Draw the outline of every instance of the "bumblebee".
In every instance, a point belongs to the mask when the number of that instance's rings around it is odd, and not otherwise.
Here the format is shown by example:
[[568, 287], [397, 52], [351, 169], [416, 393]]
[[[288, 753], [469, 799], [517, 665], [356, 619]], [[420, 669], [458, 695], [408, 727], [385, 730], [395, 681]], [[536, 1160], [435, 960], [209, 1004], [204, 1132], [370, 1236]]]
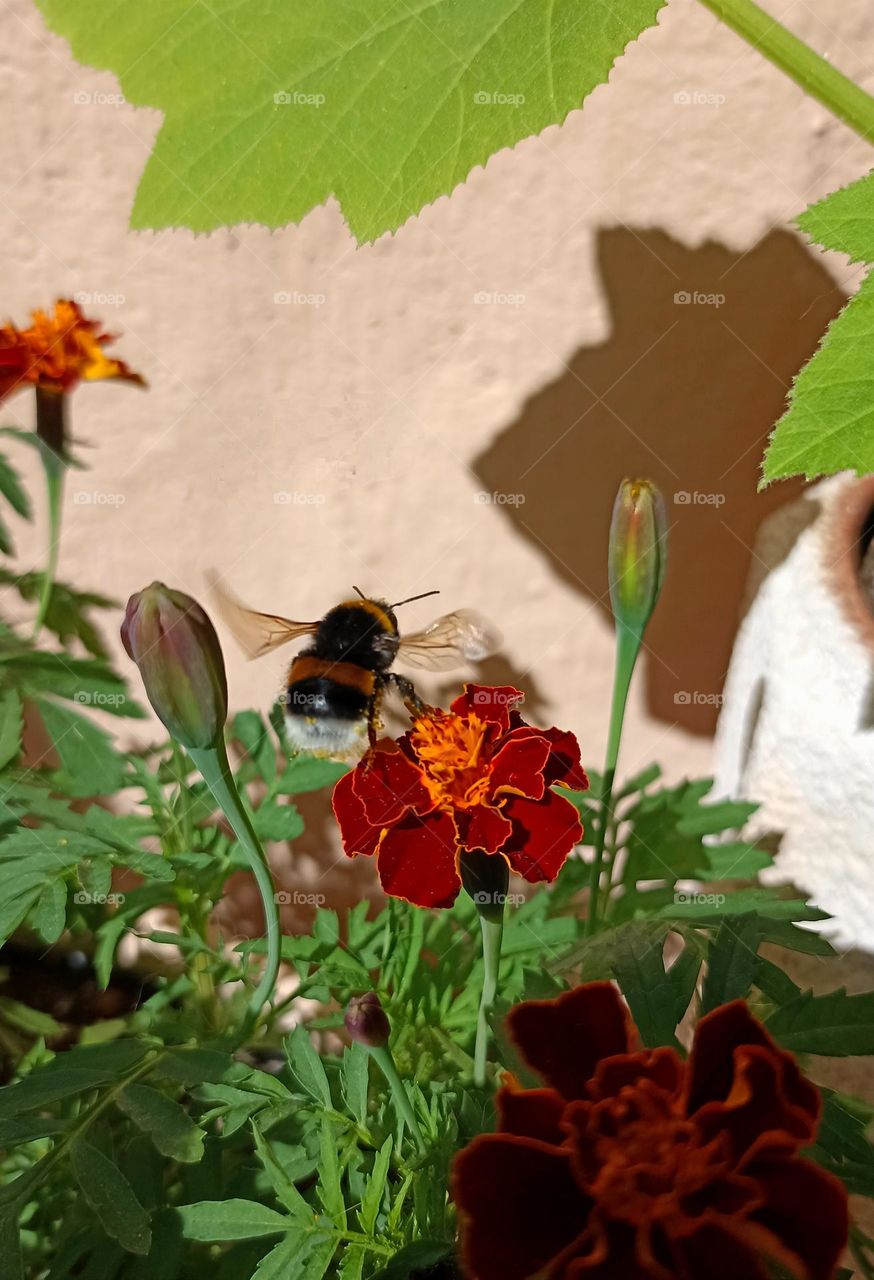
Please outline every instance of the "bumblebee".
[[249, 659], [254, 659], [305, 635], [313, 639], [291, 661], [283, 697], [288, 737], [296, 747], [323, 755], [344, 756], [363, 749], [365, 736], [373, 747], [381, 724], [380, 711], [384, 695], [391, 686], [397, 690], [411, 714], [419, 714], [425, 707], [411, 680], [391, 669], [396, 659], [412, 667], [434, 670], [448, 670], [466, 661], [480, 661], [494, 652], [500, 640], [485, 619], [472, 610], [460, 610], [441, 616], [422, 631], [400, 636], [395, 612], [401, 605], [439, 593], [427, 592], [392, 604], [354, 589], [358, 596], [335, 605], [319, 622], [297, 622], [281, 616], [250, 610], [232, 597], [213, 574], [210, 582], [225, 621]]

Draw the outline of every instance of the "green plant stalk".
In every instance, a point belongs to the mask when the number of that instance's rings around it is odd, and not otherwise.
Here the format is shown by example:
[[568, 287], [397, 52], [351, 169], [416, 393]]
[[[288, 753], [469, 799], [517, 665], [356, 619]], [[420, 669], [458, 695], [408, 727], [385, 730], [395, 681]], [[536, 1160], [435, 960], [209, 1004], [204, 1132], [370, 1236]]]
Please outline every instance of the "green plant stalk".
[[866, 92], [751, 0], [701, 0], [702, 4], [813, 97], [869, 142], [874, 142], [874, 98]]
[[642, 634], [628, 628], [617, 620], [617, 643], [609, 731], [600, 801], [600, 818], [590, 873], [590, 887], [585, 936], [591, 936], [597, 928], [601, 878], [607, 832], [613, 821], [613, 790], [628, 694], [633, 672], [642, 642]]
[[60, 544], [61, 516], [65, 476], [67, 465], [63, 454], [65, 434], [66, 398], [62, 392], [48, 391], [36, 387], [36, 428], [46, 485], [48, 528], [48, 550], [46, 567], [43, 574], [33, 632], [34, 640], [40, 635], [50, 605], [52, 590], [56, 575]]
[[261, 898], [266, 922], [267, 948], [265, 967], [259, 984], [249, 999], [243, 1030], [248, 1034], [254, 1029], [264, 1006], [273, 994], [279, 969], [281, 948], [281, 934], [278, 909], [273, 881], [264, 852], [236, 786], [223, 742], [214, 747], [188, 749], [188, 754], [201, 773], [212, 795], [225, 814], [248, 860]]
[[474, 1057], [474, 1081], [480, 1087], [485, 1087], [487, 1080], [487, 1053], [490, 1035], [490, 1016], [497, 993], [503, 933], [503, 909], [497, 918], [489, 918], [484, 914], [480, 914], [484, 969], [483, 985], [478, 1013]]
[[379, 1047], [369, 1047], [368, 1051], [379, 1067], [391, 1089], [395, 1104], [412, 1135], [421, 1155], [427, 1154], [427, 1145], [418, 1123], [406, 1088], [398, 1072], [392, 1055], [387, 1045]]

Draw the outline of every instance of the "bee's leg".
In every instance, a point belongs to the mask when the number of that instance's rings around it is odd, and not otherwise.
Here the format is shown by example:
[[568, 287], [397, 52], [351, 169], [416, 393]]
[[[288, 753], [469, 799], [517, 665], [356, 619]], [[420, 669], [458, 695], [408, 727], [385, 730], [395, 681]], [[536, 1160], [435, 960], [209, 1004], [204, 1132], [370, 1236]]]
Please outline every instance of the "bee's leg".
[[406, 677], [394, 672], [388, 672], [385, 679], [392, 683], [400, 695], [408, 711], [414, 719], [420, 718], [432, 710], [420, 697], [411, 681]]
[[367, 715], [367, 723], [369, 746], [369, 750], [364, 762], [365, 769], [369, 768], [372, 758], [372, 754], [375, 750], [377, 745], [377, 732], [382, 727], [382, 723], [380, 714], [382, 698], [384, 691], [384, 684], [380, 683], [375, 688], [369, 704]]

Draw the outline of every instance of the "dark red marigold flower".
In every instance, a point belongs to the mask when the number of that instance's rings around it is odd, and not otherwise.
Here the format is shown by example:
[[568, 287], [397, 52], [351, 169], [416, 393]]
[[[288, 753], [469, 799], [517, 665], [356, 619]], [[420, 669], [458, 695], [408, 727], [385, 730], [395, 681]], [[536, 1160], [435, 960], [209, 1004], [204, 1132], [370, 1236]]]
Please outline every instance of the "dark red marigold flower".
[[527, 1063], [544, 1079], [546, 1087], [524, 1090], [511, 1080], [498, 1094], [499, 1133], [479, 1136], [454, 1159], [453, 1190], [460, 1221], [462, 1265], [477, 1280], [721, 1280], [769, 1280], [771, 1263], [796, 1280], [831, 1280], [848, 1233], [847, 1193], [837, 1179], [797, 1152], [817, 1135], [821, 1103], [819, 1092], [740, 1001], [720, 1007], [700, 1020], [688, 1063], [671, 1048], [643, 1049], [618, 993], [608, 982], [584, 985], [554, 1000], [522, 1003], [509, 1014], [509, 1030]]
[[334, 787], [333, 804], [347, 856], [376, 855], [378, 873], [385, 892], [425, 908], [450, 906], [460, 890], [459, 857], [468, 849], [502, 857], [511, 869], [531, 882], [554, 879], [583, 831], [576, 808], [566, 799], [551, 790], [553, 783], [584, 790], [589, 784], [580, 762], [580, 748], [573, 734], [555, 729], [540, 730], [526, 724], [516, 709], [524, 697], [516, 688], [468, 685], [447, 712], [435, 711], [418, 719], [411, 730], [397, 741], [385, 740]]

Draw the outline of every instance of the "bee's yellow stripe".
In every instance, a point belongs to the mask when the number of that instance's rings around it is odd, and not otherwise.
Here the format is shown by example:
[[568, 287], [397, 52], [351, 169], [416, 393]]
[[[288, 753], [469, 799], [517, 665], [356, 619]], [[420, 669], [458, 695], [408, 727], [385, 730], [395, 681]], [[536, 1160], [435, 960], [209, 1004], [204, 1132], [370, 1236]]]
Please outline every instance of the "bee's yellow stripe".
[[344, 686], [354, 688], [366, 696], [371, 696], [374, 690], [375, 680], [373, 673], [355, 663], [343, 662], [333, 662], [329, 660], [307, 655], [294, 658], [289, 674], [289, 687], [303, 680], [314, 678], [326, 678]]
[[369, 599], [355, 599], [342, 602], [342, 607], [357, 608], [371, 615], [385, 631], [391, 634], [396, 634], [396, 628], [385, 610], [376, 601]]

